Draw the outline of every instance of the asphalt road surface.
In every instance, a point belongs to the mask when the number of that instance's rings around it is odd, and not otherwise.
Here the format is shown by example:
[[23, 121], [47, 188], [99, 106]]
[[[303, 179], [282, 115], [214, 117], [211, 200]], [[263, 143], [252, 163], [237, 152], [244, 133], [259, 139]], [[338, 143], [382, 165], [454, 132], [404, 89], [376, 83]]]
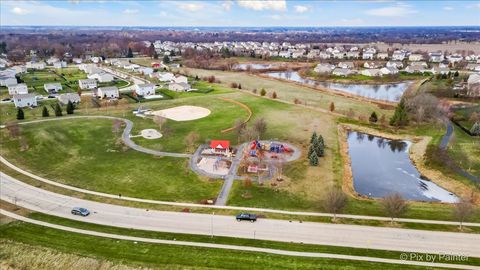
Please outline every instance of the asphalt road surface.
[[[245, 222], [237, 222], [234, 217], [229, 216], [159, 211], [149, 211], [145, 209], [133, 208], [89, 201], [54, 193], [28, 185], [2, 173], [0, 181], [0, 198], [4, 200], [35, 211], [57, 216], [99, 224], [136, 229], [180, 233], [222, 236], [244, 238], [250, 238], [288, 242], [299, 242], [315, 244], [416, 252], [438, 253], [480, 257], [480, 234], [453, 233], [351, 225], [317, 223], [309, 222], [290, 222], [286, 220], [260, 219], [255, 223]], [[93, 213], [87, 217], [72, 216], [69, 211], [76, 206], [85, 207]]]

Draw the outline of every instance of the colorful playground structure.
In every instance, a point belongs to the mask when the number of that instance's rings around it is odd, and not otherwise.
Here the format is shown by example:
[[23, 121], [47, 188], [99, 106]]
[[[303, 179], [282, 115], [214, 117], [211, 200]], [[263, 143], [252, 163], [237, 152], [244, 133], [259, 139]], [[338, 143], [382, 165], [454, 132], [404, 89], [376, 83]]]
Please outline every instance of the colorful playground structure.
[[[253, 157], [257, 157], [260, 153], [260, 152], [265, 151], [272, 154], [276, 154], [292, 153], [294, 149], [291, 149], [286, 145], [280, 143], [272, 142], [262, 142], [257, 140], [253, 140], [249, 145], [249, 156]], [[275, 155], [273, 155], [270, 157], [275, 158]]]

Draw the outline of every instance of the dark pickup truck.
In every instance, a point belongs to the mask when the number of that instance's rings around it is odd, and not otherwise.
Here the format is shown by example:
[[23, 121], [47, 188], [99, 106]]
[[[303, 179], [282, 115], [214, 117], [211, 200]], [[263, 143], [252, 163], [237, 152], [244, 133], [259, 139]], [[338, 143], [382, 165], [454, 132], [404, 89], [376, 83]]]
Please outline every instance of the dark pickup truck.
[[257, 220], [257, 216], [254, 214], [245, 213], [241, 213], [237, 215], [236, 216], [236, 220], [238, 221], [247, 220], [245, 221], [255, 222]]

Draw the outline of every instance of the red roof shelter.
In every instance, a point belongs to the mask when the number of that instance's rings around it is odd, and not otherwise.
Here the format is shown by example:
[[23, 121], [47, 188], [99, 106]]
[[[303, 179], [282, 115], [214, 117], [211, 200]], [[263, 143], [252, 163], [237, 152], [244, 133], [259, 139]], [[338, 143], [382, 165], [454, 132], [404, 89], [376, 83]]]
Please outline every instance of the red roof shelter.
[[154, 68], [159, 68], [160, 66], [160, 64], [156, 62], [154, 62], [150, 65]]
[[230, 147], [230, 142], [227, 140], [213, 140], [210, 142], [210, 146], [211, 148], [216, 150], [217, 151], [227, 151]]

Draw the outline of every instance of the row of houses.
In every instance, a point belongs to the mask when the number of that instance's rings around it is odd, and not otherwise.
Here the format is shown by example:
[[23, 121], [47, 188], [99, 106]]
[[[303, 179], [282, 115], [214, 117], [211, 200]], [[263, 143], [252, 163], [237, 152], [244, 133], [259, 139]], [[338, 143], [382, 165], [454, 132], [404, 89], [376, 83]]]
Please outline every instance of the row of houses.
[[[367, 61], [363, 64], [363, 70], [355, 70], [355, 63], [346, 61], [348, 62], [340, 62], [336, 65], [329, 63], [319, 63], [314, 69], [315, 72], [321, 74], [332, 74], [338, 76], [347, 76], [355, 74], [361, 74], [367, 76], [373, 77], [387, 75], [394, 75], [399, 73], [404, 66], [403, 62], [399, 61], [389, 61], [385, 64], [381, 64], [377, 62]], [[404, 69], [407, 73], [426, 73], [426, 72], [434, 74], [447, 74], [451, 71], [448, 67], [441, 64], [428, 69], [428, 63], [420, 61], [421, 62], [413, 62]]]
[[[95, 64], [84, 64], [79, 64], [78, 68], [83, 71], [87, 74], [87, 78], [91, 80], [96, 80], [99, 82], [111, 82], [114, 80], [114, 76], [100, 68]], [[85, 82], [82, 86], [84, 85], [85, 87], [90, 84], [89, 82]], [[90, 88], [80, 88], [83, 89], [92, 89]]]

